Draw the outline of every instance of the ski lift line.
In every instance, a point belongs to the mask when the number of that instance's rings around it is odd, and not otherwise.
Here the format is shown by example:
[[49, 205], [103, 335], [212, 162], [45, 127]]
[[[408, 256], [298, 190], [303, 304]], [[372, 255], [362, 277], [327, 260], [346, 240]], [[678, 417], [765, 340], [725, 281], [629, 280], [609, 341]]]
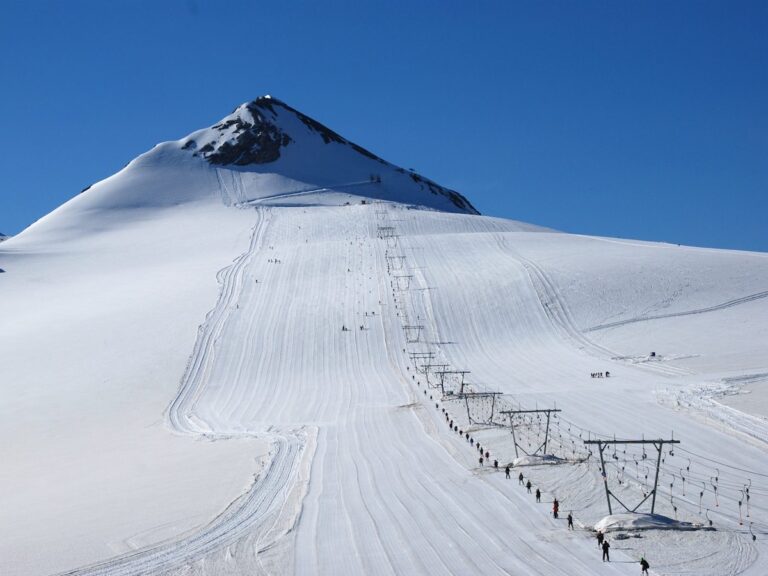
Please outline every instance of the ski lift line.
[[500, 413], [517, 413], [515, 414], [524, 413], [528, 413], [559, 412], [563, 411], [559, 409], [533, 409], [531, 410], [510, 410], [500, 411]]
[[[688, 457], [680, 459], [686, 462], [686, 471], [685, 473], [686, 481], [707, 482], [714, 476], [720, 477], [717, 483], [720, 489], [719, 492], [726, 490], [737, 492], [749, 483], [752, 479], [741, 477], [737, 481], [728, 479], [732, 472], [726, 472], [726, 476], [722, 477], [720, 471], [709, 464], [697, 462], [695, 463]], [[662, 470], [667, 474], [672, 474], [680, 470], [680, 460], [675, 464], [662, 464]], [[756, 494], [765, 495], [765, 488], [760, 486], [755, 485], [755, 489], [751, 491]], [[667, 457], [676, 458], [668, 453]], [[688, 452], [686, 449], [679, 448], [677, 449]], [[716, 463], [725, 466], [723, 463], [715, 462]], [[707, 472], [702, 474], [702, 469]]]
[[[737, 491], [744, 488], [744, 484], [722, 479], [722, 477], [718, 483], [719, 487], [722, 489]], [[712, 476], [699, 473], [692, 472], [690, 473], [686, 473], [686, 481], [691, 481], [700, 482], [704, 481], [708, 482]], [[750, 494], [755, 494], [768, 495], [768, 488], [755, 484], [754, 488], [750, 488]], [[662, 465], [662, 470], [667, 473], [672, 474], [666, 470], [672, 470]]]
[[[696, 466], [692, 466], [694, 470], [686, 472], [686, 476], [692, 480], [700, 481], [709, 481], [712, 476], [709, 472], [713, 472], [716, 476], [720, 477], [718, 484], [722, 488], [738, 490], [751, 483], [751, 478], [740, 476], [738, 482], [731, 479], [733, 472], [725, 471], [726, 476], [722, 476], [718, 468], [711, 467], [710, 469], [709, 465], [696, 462]], [[764, 494], [763, 490], [768, 490], [767, 486], [755, 485], [756, 490]], [[672, 468], [668, 468], [667, 465], [662, 464], [663, 470], [672, 470]], [[702, 474], [701, 469], [703, 468], [706, 474]], [[745, 472], [749, 475], [753, 473], [750, 471]], [[750, 487], [751, 492], [757, 493]], [[714, 462], [720, 465], [726, 466], [718, 462]], [[682, 451], [685, 449], [677, 448]]]
[[699, 458], [715, 464], [754, 476], [758, 476], [768, 478], [768, 474], [762, 473], [756, 471], [750, 470], [726, 463], [704, 456], [700, 455], [689, 450], [682, 448], [678, 449], [697, 458]]
[[607, 444], [657, 444], [661, 443], [663, 444], [680, 443], [680, 440], [664, 440], [660, 439], [638, 440], [618, 440], [615, 439], [611, 440], [585, 440], [584, 443], [587, 444], [600, 444], [598, 443]]
[[[655, 513], [655, 506], [658, 493], [659, 476], [662, 457], [663, 448], [665, 444], [679, 444], [680, 440], [666, 440], [662, 439], [652, 440], [634, 440], [630, 439], [620, 440], [606, 440], [599, 439], [595, 440], [584, 440], [584, 445], [597, 445], [600, 459], [601, 469], [609, 514], [613, 514], [611, 503], [611, 497], [629, 512], [634, 514], [651, 496], [651, 514]], [[657, 456], [653, 489], [632, 509], [626, 506], [613, 492], [609, 487], [607, 470], [605, 462], [604, 453], [605, 449], [609, 446], [614, 446], [614, 455], [618, 444], [624, 445], [641, 444], [651, 444], [657, 449]]]
[[[723, 519], [734, 523], [738, 522], [738, 516], [733, 513], [725, 512], [726, 507], [721, 505], [715, 510], [710, 510], [711, 512], [719, 514]], [[681, 498], [679, 495], [673, 497], [678, 501], [686, 503], [687, 504], [694, 508], [699, 507], [701, 503], [700, 501], [705, 492], [704, 490], [701, 490], [698, 502], [691, 499], [695, 496]], [[659, 495], [662, 496], [668, 495], [672, 498], [673, 494], [664, 490], [663, 488], [659, 488]], [[729, 501], [726, 503], [732, 506], [738, 503], [737, 497]], [[641, 484], [641, 483], [635, 478], [636, 483]], [[702, 514], [700, 510], [698, 514]]]

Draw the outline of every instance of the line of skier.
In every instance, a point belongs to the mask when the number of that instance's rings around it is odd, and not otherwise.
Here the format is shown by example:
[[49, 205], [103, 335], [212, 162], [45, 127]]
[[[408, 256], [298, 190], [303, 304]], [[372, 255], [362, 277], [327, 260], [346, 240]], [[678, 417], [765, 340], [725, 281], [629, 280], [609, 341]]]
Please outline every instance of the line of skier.
[[[482, 446], [469, 432], [459, 428], [458, 424], [454, 422], [446, 408], [442, 408], [442, 412], [451, 431], [455, 432], [469, 443], [472, 448], [476, 448], [480, 454], [477, 461], [482, 468], [486, 462], [490, 463], [490, 451]], [[610, 562], [610, 544], [601, 531], [597, 531], [596, 535], [599, 550], [601, 550], [603, 562]], [[524, 486], [529, 494], [533, 492], [533, 485], [530, 478], [526, 479], [521, 471], [518, 476], [519, 485]], [[559, 519], [560, 507], [560, 501], [555, 497], [552, 502], [552, 514], [555, 519]], [[647, 575], [650, 566], [645, 557], [640, 558], [641, 574]], [[568, 530], [575, 530], [573, 514], [570, 510], [566, 518]], [[504, 468], [505, 477], [508, 481], [511, 477], [511, 464], [506, 464]], [[535, 497], [537, 503], [541, 503], [542, 494], [540, 489], [536, 486]], [[493, 469], [499, 469], [498, 459], [493, 459]], [[603, 377], [601, 373], [594, 373], [592, 377]], [[440, 408], [439, 402], [435, 402], [435, 409]], [[604, 377], [609, 377], [610, 373], [606, 372]], [[427, 394], [426, 388], [423, 393]]]
[[[459, 433], [473, 448], [475, 445], [480, 453], [479, 461], [479, 465], [483, 466], [485, 461], [489, 459], [491, 453], [486, 449], [485, 451], [480, 443], [475, 441], [469, 432], [465, 432], [458, 427], [450, 417], [449, 413], [443, 408], [443, 412], [450, 428], [454, 431]], [[601, 531], [597, 531], [596, 536], [598, 543], [598, 547], [602, 553], [602, 558], [603, 562], [610, 562], [610, 544]], [[519, 485], [524, 486], [529, 494], [532, 493], [533, 485], [530, 478], [526, 479], [521, 471], [518, 476], [518, 481]], [[552, 514], [555, 519], [559, 519], [560, 505], [559, 500], [555, 497], [552, 503]], [[650, 565], [644, 557], [641, 557], [640, 563], [641, 569], [641, 574], [647, 575]], [[568, 530], [574, 530], [574, 520], [572, 512], [570, 510], [566, 518]], [[504, 468], [505, 476], [507, 480], [511, 478], [511, 467], [508, 463]], [[535, 490], [535, 498], [537, 503], [541, 503], [542, 492], [538, 487]], [[494, 459], [493, 464], [495, 470], [499, 468], [498, 460]], [[439, 403], [434, 405], [438, 407]]]

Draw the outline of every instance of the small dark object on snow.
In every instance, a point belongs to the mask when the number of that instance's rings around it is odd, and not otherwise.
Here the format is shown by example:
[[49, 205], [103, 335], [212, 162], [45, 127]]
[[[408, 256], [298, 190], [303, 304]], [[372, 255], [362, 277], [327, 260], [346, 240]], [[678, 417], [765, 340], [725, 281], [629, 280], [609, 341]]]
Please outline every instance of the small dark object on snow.
[[609, 553], [610, 543], [606, 540], [604, 540], [602, 544], [602, 559], [604, 562], [606, 561], [610, 562]]

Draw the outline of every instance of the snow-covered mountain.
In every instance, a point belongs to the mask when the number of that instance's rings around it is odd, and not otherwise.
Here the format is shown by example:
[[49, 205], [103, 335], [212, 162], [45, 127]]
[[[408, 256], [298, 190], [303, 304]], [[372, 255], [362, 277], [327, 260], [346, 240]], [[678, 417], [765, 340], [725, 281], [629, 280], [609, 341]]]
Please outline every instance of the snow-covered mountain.
[[[519, 222], [478, 215], [465, 197], [382, 160], [272, 97], [244, 104], [216, 125], [151, 149], [114, 176], [96, 184], [0, 246], [0, 351], [0, 459], [0, 573], [16, 575], [263, 574], [636, 574], [639, 557], [647, 557], [655, 574], [765, 574], [768, 569], [768, 392], [768, 255], [566, 234]], [[663, 449], [655, 511], [672, 520], [613, 517], [600, 525], [625, 528], [609, 534], [613, 563], [603, 566], [590, 528], [608, 514], [605, 487], [613, 490], [613, 513], [638, 504], [648, 510], [656, 465], [654, 445], [609, 445], [601, 471], [596, 448], [584, 440], [673, 438], [682, 443]], [[543, 413], [513, 412], [557, 407], [548, 427]], [[527, 454], [541, 452], [547, 438], [546, 463]], [[555, 497], [560, 502], [560, 519], [549, 513]], [[570, 532], [563, 519], [571, 511], [576, 529]]]

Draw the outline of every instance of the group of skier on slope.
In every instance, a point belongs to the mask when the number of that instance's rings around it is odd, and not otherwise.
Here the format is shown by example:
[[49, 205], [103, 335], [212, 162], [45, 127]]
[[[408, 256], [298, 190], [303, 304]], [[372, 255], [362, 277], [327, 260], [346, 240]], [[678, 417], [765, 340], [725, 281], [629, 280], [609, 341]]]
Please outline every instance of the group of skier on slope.
[[[610, 562], [610, 544], [601, 531], [597, 531], [596, 536], [598, 543], [598, 547], [602, 552], [602, 558], [603, 562]], [[530, 479], [526, 479], [521, 471], [518, 476], [519, 485], [524, 486], [528, 493], [532, 493], [533, 484]], [[559, 519], [559, 512], [560, 504], [557, 498], [554, 498], [552, 505], [552, 514], [555, 519]], [[647, 560], [642, 556], [640, 561], [641, 573], [647, 575], [650, 566]], [[573, 516], [570, 510], [567, 517], [567, 525], [569, 530], [574, 530]], [[536, 502], [540, 504], [542, 495], [539, 488], [536, 488], [535, 493]], [[510, 465], [505, 466], [505, 475], [508, 480], [510, 477]]]
[[[602, 550], [602, 560], [605, 562], [610, 560], [609, 553], [610, 545], [608, 541], [605, 537], [602, 531], [597, 531], [596, 534], [598, 548]], [[642, 574], [647, 574], [650, 566], [646, 559], [642, 556], [640, 561], [641, 571]]]

